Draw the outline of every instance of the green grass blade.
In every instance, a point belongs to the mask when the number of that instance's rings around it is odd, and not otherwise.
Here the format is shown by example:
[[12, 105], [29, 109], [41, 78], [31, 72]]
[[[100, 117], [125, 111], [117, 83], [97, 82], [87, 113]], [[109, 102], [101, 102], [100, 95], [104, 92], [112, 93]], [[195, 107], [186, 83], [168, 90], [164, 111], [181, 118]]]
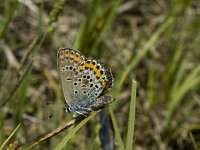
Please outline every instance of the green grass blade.
[[97, 112], [95, 112], [86, 118], [82, 121], [74, 128], [72, 130], [68, 135], [64, 137], [60, 143], [56, 146], [54, 150], [61, 150], [67, 143], [76, 132], [83, 126], [85, 125], [83, 124], [85, 124], [99, 112], [98, 110]]
[[167, 116], [166, 114], [165, 125], [166, 129], [169, 125], [170, 121], [171, 120], [173, 115], [176, 110], [176, 109], [183, 99], [183, 98], [187, 92], [188, 92], [200, 84], [200, 77], [199, 79], [198, 74], [200, 74], [200, 66], [198, 66], [192, 70], [180, 86], [177, 87], [176, 90], [171, 93], [172, 95], [171, 94], [171, 99], [168, 105]]
[[189, 134], [192, 141], [192, 145], [193, 143], [194, 150], [198, 150], [198, 148], [195, 140], [191, 132]]
[[126, 143], [126, 150], [132, 150], [133, 142], [134, 130], [135, 118], [135, 114], [136, 98], [136, 85], [137, 85], [135, 80], [133, 80], [132, 83], [131, 99], [130, 105], [129, 116], [128, 125], [128, 129]]
[[3, 150], [4, 147], [11, 138], [16, 132], [19, 128], [21, 124], [19, 124], [9, 136], [4, 142], [4, 143], [1, 145], [0, 150]]
[[119, 6], [123, 1], [124, 0], [116, 0], [112, 7], [111, 8], [109, 12], [105, 17], [104, 25], [103, 26], [100, 32], [99, 33], [99, 34], [94, 43], [92, 47], [93, 50], [96, 49], [100, 42], [108, 33], [109, 28], [111, 27], [114, 20], [117, 14], [117, 9]]
[[142, 49], [138, 51], [138, 52], [129, 65], [123, 72], [119, 80], [119, 82], [117, 86], [116, 93], [116, 94], [119, 93], [122, 87], [124, 82], [128, 75], [131, 70], [142, 60], [149, 50], [159, 42], [160, 35], [165, 31], [167, 27], [173, 23], [173, 19], [172, 17], [168, 19], [161, 25], [161, 26], [150, 38], [146, 43]]
[[178, 73], [177, 71], [176, 76], [171, 92], [172, 94], [176, 93], [176, 91], [178, 87], [182, 80], [185, 73], [185, 70], [188, 62], [188, 58], [186, 58], [190, 56], [188, 55], [183, 61], [181, 64], [181, 66], [179, 68]]
[[[4, 4], [3, 13], [3, 17], [5, 17], [5, 20], [3, 24], [1, 20], [0, 31], [0, 41], [2, 41], [3, 40], [5, 36], [7, 31], [8, 31], [9, 27], [9, 26], [12, 21], [16, 16], [17, 10], [19, 6], [19, 1], [14, 1], [8, 0], [4, 1], [4, 3], [2, 2]], [[2, 13], [1, 16], [2, 18]], [[1, 48], [0, 50], [2, 50]]]
[[185, 86], [184, 86], [180, 89], [179, 90], [177, 94], [172, 96], [172, 98], [168, 106], [166, 118], [165, 123], [165, 127], [169, 127], [169, 124], [172, 118], [174, 113], [180, 104], [183, 99], [184, 96], [187, 92], [195, 87], [200, 84], [200, 79], [195, 79], [197, 80], [193, 80], [190, 84], [191, 85]]
[[77, 35], [74, 43], [73, 46], [75, 49], [80, 49], [80, 48], [82, 45], [83, 38], [82, 37], [84, 34], [85, 24], [81, 24]]
[[111, 118], [113, 125], [113, 126], [116, 136], [117, 142], [118, 140], [119, 148], [121, 150], [125, 150], [125, 148], [122, 138], [120, 134], [119, 127], [118, 127], [116, 119], [113, 112], [112, 106], [109, 106], [109, 110]]
[[156, 100], [155, 96], [156, 98], [155, 87], [156, 89], [155, 84], [157, 80], [158, 74], [154, 68], [152, 67], [150, 67], [148, 75], [147, 89], [146, 96], [147, 102], [144, 106], [146, 112], [147, 112], [151, 109], [156, 105], [157, 99]]
[[[91, 39], [91, 36], [95, 29], [96, 24], [99, 16], [99, 12], [101, 12], [100, 9], [102, 4], [102, 0], [94, 0], [90, 3], [88, 3], [89, 7], [88, 14], [88, 16], [81, 25], [77, 35], [74, 43], [74, 47], [77, 49], [81, 49], [80, 50], [84, 48]], [[84, 38], [87, 37], [89, 38]]]
[[174, 75], [178, 66], [179, 66], [179, 63], [183, 53], [184, 49], [184, 41], [181, 41], [178, 47], [175, 51], [174, 55], [171, 62], [169, 66], [169, 68], [164, 80], [166, 84], [167, 83], [170, 83], [170, 81]]

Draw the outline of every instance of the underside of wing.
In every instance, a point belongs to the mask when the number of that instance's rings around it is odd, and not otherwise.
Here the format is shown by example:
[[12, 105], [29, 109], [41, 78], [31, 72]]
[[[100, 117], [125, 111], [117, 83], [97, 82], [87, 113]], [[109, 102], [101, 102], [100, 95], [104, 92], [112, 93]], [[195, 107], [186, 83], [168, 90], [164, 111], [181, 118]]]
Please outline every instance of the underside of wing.
[[74, 93], [73, 86], [73, 81], [76, 75], [76, 71], [78, 66], [79, 66], [81, 62], [85, 60], [85, 58], [82, 54], [75, 50], [67, 48], [63, 48], [65, 49], [60, 49], [57, 54], [57, 59], [58, 67], [60, 74], [61, 83], [64, 96], [65, 99], [69, 106], [73, 106], [74, 105], [73, 96], [73, 91]]

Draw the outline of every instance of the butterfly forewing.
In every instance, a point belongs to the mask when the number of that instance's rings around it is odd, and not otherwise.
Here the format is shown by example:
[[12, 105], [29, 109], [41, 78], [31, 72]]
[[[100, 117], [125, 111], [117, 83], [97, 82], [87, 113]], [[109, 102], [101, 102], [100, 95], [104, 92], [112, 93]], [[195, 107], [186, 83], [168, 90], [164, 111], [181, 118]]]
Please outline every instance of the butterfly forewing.
[[75, 70], [76, 70], [78, 65], [83, 61], [84, 61], [85, 57], [77, 51], [71, 49], [65, 48], [67, 49], [60, 49], [58, 52], [57, 58], [58, 62], [58, 67], [60, 74], [61, 83], [63, 92], [65, 99], [67, 102], [69, 106], [74, 105], [73, 95], [74, 91], [73, 90], [73, 81], [75, 77], [76, 74]]

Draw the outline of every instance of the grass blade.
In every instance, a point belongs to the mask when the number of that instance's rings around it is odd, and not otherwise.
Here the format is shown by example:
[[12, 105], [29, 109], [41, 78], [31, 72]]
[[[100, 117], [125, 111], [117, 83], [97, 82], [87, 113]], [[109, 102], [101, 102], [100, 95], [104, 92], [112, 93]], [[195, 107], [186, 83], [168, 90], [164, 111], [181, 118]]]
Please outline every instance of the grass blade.
[[92, 118], [100, 111], [96, 111], [98, 112], [95, 112], [86, 118], [82, 121], [74, 128], [72, 130], [68, 135], [63, 138], [61, 142], [56, 146], [58, 147], [55, 147], [55, 150], [61, 150], [71, 138], [78, 130]]
[[19, 128], [21, 124], [19, 124], [15, 129], [4, 142], [1, 146], [0, 149], [0, 150], [4, 150], [3, 149], [6, 144], [16, 132]]
[[193, 143], [194, 150], [198, 150], [198, 148], [195, 140], [191, 132], [189, 134], [192, 141], [192, 145]]
[[108, 33], [110, 27], [111, 27], [114, 20], [117, 14], [116, 11], [117, 13], [117, 9], [119, 6], [123, 1], [124, 0], [119, 0], [115, 1], [115, 2], [111, 8], [109, 12], [105, 17], [104, 25], [103, 26], [100, 32], [99, 33], [99, 34], [94, 43], [92, 47], [93, 50], [96, 49], [100, 42]]
[[193, 69], [184, 80], [181, 85], [177, 86], [178, 87], [174, 90], [173, 91], [171, 95], [171, 99], [168, 105], [167, 113], [164, 126], [167, 128], [169, 127], [170, 120], [172, 119], [173, 115], [176, 110], [176, 109], [183, 99], [183, 98], [186, 94], [187, 93], [194, 88], [200, 84], [200, 78], [199, 80], [198, 75], [200, 72], [200, 66], [195, 66], [197, 67]]
[[129, 65], [124, 71], [121, 76], [119, 80], [119, 82], [117, 86], [116, 93], [119, 93], [122, 87], [124, 82], [128, 75], [131, 70], [142, 60], [149, 50], [159, 42], [160, 35], [165, 31], [167, 27], [173, 23], [173, 18], [170, 18], [166, 20], [162, 25], [150, 38], [146, 43], [142, 49], [140, 50], [139, 51], [133, 59]]
[[122, 138], [120, 134], [119, 127], [118, 127], [116, 119], [113, 112], [112, 106], [109, 106], [109, 110], [111, 118], [113, 125], [113, 126], [116, 136], [119, 146], [119, 149], [121, 150], [125, 150], [125, 148], [124, 144], [122, 140]]
[[130, 105], [129, 116], [128, 125], [128, 129], [126, 143], [126, 150], [132, 150], [133, 142], [134, 130], [135, 118], [135, 114], [136, 98], [136, 85], [137, 85], [135, 80], [133, 80], [132, 83], [131, 99]]

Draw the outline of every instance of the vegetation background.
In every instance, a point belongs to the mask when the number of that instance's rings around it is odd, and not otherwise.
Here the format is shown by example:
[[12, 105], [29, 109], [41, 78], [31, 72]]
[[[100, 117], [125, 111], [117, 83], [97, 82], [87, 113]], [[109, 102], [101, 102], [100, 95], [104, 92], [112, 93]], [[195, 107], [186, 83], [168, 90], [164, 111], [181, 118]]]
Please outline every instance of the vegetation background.
[[[69, 139], [68, 143], [62, 146], [66, 149], [134, 149], [138, 150], [147, 149], [158, 150], [175, 149], [200, 149], [200, 44], [200, 1], [194, 0], [95, 0], [1, 0], [0, 5], [0, 137], [1, 149], [10, 148], [14, 145], [23, 149], [31, 145], [41, 135], [58, 127], [72, 118], [70, 114], [63, 114], [62, 109], [65, 105], [61, 90], [56, 60], [57, 49], [68, 47], [80, 50], [87, 57], [101, 60], [110, 67], [114, 74], [115, 81], [114, 86], [110, 93], [117, 100], [104, 113], [98, 114], [94, 117]], [[42, 144], [38, 144], [34, 149], [54, 149], [66, 135], [70, 135], [72, 127]], [[130, 107], [131, 91], [133, 78], [137, 81], [137, 93], [135, 117], [129, 120], [130, 111], [135, 109]], [[130, 124], [134, 125], [134, 138], [128, 138], [127, 130], [133, 129]], [[111, 119], [107, 118], [106, 122], [102, 123], [102, 117], [111, 114]], [[102, 127], [110, 131], [103, 132]], [[20, 128], [15, 128], [20, 124]], [[16, 141], [20, 142], [19, 146]]]

